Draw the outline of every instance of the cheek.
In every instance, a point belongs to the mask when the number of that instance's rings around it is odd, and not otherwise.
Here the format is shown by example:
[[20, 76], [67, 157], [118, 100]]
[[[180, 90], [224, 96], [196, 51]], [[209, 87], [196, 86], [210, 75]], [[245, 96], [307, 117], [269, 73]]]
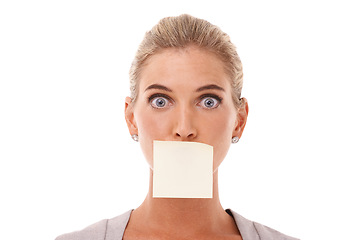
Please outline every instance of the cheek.
[[169, 122], [168, 117], [166, 117], [161, 114], [155, 114], [150, 110], [146, 109], [137, 115], [137, 119], [139, 119], [138, 123], [137, 121], [138, 126], [139, 136], [141, 135], [143, 139], [147, 139], [156, 140], [164, 136], [168, 128]]
[[[216, 119], [215, 117], [216, 123], [215, 127], [211, 130], [208, 131], [212, 133], [212, 140], [214, 148], [214, 173], [224, 159], [228, 151], [231, 144], [231, 140], [233, 132], [235, 125], [235, 118], [233, 117], [228, 117], [230, 116], [234, 116], [230, 114], [223, 114], [222, 116], [220, 113]], [[227, 117], [222, 117], [224, 116], [229, 116]]]
[[139, 139], [139, 143], [141, 147], [143, 153], [151, 169], [153, 169], [153, 140], [161, 140], [165, 139], [168, 127], [167, 126], [169, 121], [165, 121], [164, 118], [156, 114], [151, 113], [148, 109], [141, 111], [135, 116], [138, 120], [137, 123]]

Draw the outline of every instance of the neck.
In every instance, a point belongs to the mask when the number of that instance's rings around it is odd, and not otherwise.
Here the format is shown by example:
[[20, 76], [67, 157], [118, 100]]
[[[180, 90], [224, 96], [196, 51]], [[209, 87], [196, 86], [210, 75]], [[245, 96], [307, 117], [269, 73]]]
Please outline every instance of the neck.
[[219, 198], [218, 187], [218, 172], [216, 171], [213, 176], [213, 198], [153, 198], [152, 194], [153, 192], [153, 172], [151, 169], [150, 171], [149, 192], [144, 202], [148, 208], [153, 210], [160, 209], [161, 213], [167, 210], [166, 216], [170, 213], [176, 213], [178, 212], [182, 214], [190, 214], [196, 212], [195, 214], [199, 214], [200, 210], [203, 214], [210, 213], [216, 210], [223, 210], [220, 204]]
[[216, 171], [213, 176], [213, 198], [152, 198], [153, 186], [153, 171], [150, 169], [150, 176], [149, 193], [144, 201], [133, 213], [134, 218], [139, 216], [146, 224], [146, 228], [159, 229], [166, 229], [170, 231], [193, 233], [195, 234], [205, 230], [214, 232], [224, 231], [233, 220], [224, 210], [221, 205], [219, 200], [218, 183], [218, 172]]

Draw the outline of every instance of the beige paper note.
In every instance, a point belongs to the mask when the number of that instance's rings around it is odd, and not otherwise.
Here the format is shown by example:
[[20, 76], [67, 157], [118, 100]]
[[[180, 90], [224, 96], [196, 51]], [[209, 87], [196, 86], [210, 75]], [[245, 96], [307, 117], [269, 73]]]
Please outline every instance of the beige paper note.
[[153, 197], [156, 198], [212, 198], [213, 182], [213, 147], [209, 145], [201, 143], [193, 142], [167, 141], [154, 141], [153, 146]]

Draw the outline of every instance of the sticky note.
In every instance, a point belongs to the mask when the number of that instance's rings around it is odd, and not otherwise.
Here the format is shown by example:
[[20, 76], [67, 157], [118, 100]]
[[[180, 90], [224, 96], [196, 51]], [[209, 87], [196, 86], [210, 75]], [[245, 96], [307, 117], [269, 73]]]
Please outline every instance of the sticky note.
[[213, 192], [213, 147], [206, 144], [195, 142], [167, 141], [153, 141], [153, 198], [212, 198]]

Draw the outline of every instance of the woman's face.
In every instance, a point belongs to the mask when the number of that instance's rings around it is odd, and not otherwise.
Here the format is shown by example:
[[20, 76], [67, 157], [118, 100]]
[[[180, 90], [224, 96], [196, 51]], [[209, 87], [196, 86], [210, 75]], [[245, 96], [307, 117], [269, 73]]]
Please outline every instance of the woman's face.
[[130, 97], [126, 98], [125, 114], [130, 134], [138, 134], [141, 147], [146, 158], [151, 168], [153, 167], [153, 140], [174, 141], [191, 141], [209, 144], [214, 147], [214, 164], [213, 168], [215, 172], [224, 158], [230, 146], [232, 137], [236, 136], [240, 137], [246, 122], [247, 110], [247, 102], [246, 108], [236, 109], [232, 99], [230, 80], [225, 72], [223, 62], [211, 52], [192, 46], [184, 49], [169, 48], [154, 55], [149, 59], [142, 71], [138, 88], [138, 96], [136, 102], [132, 106]]

